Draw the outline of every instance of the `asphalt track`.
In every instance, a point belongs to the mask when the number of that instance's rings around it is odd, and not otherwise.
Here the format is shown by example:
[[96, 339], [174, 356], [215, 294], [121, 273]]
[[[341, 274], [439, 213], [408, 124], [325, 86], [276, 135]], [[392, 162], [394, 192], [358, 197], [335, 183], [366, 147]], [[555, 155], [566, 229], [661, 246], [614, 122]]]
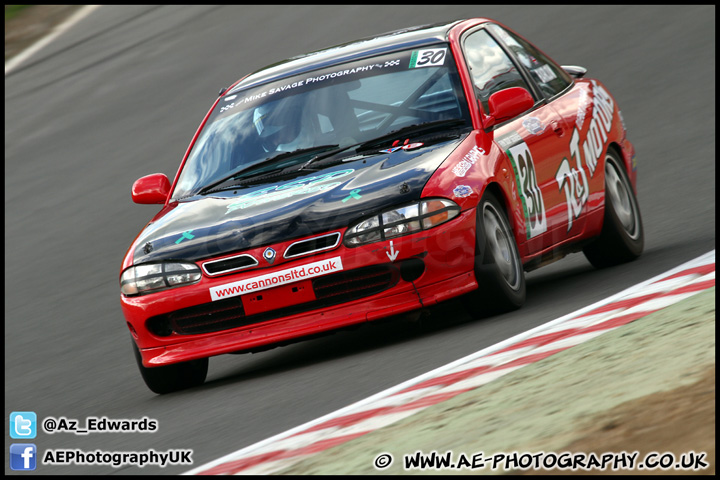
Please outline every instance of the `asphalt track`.
[[[112, 451], [192, 449], [196, 466], [291, 428], [620, 291], [715, 248], [715, 6], [626, 7], [376, 6], [102, 6], [5, 77], [5, 433], [11, 411], [36, 411], [39, 420], [49, 416], [85, 420], [88, 416], [159, 420], [156, 433], [39, 434], [34, 441], [40, 452], [60, 448]], [[408, 26], [474, 16], [492, 17], [521, 32], [562, 64], [579, 64], [605, 83], [618, 102], [638, 155], [639, 199], [646, 231], [646, 252], [636, 263], [596, 272], [582, 255], [574, 255], [528, 275], [527, 304], [519, 312], [473, 320], [453, 301], [421, 324], [385, 322], [258, 354], [212, 358], [207, 384], [197, 389], [159, 397], [147, 390], [135, 365], [119, 303], [118, 273], [124, 250], [158, 208], [132, 204], [129, 186], [140, 176], [159, 171], [173, 177], [195, 129], [220, 90], [244, 74], [293, 55]], [[39, 466], [37, 474], [178, 474], [192, 467]], [[14, 441], [5, 435], [6, 452]]]

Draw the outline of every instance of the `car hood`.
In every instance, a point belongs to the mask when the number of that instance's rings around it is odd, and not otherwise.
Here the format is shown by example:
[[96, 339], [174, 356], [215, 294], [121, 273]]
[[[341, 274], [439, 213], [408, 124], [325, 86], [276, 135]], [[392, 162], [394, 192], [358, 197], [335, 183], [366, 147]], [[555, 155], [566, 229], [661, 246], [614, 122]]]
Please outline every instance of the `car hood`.
[[232, 189], [172, 204], [142, 231], [135, 243], [133, 264], [164, 260], [180, 260], [195, 261], [347, 227], [355, 221], [391, 206], [419, 200], [424, 186], [435, 171], [463, 139], [464, 134], [461, 138], [412, 150], [401, 149], [394, 152], [345, 159], [339, 164], [292, 179]]

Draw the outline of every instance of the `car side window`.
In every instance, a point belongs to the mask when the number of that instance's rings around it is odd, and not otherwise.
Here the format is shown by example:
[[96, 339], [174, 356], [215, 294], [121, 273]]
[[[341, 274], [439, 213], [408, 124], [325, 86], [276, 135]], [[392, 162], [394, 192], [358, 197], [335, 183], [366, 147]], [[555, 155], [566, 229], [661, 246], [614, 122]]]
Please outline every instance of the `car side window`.
[[485, 30], [481, 29], [467, 36], [463, 44], [465, 56], [475, 90], [476, 97], [481, 101], [484, 113], [489, 113], [488, 106], [488, 99], [495, 92], [512, 87], [521, 87], [532, 92], [515, 65], [500, 46]]
[[546, 97], [552, 97], [563, 91], [572, 81], [568, 74], [534, 47], [519, 37], [497, 25], [492, 24], [488, 26], [492, 33], [502, 40], [509, 49], [513, 51], [517, 58], [529, 72]]

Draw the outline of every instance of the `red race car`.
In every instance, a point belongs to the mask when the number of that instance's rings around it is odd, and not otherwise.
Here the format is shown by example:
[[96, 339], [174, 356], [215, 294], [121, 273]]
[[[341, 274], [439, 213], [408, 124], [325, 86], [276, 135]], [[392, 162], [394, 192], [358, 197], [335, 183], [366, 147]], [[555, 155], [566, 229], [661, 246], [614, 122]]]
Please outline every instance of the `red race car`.
[[134, 183], [131, 196], [136, 203], [163, 205], [160, 211], [137, 236], [123, 260], [120, 276], [121, 302], [142, 377], [153, 392], [164, 393], [201, 384], [206, 378], [209, 357], [227, 353], [258, 351], [324, 332], [425, 307], [462, 295], [476, 310], [495, 312], [521, 307], [525, 298], [524, 273], [579, 250], [598, 268], [636, 259], [643, 250], [643, 229], [635, 191], [637, 165], [617, 103], [600, 81], [586, 78], [584, 67], [560, 66], [518, 34], [494, 20], [479, 18], [412, 28], [296, 57], [246, 76], [221, 93], [194, 136], [172, 185], [163, 173], [145, 176]]

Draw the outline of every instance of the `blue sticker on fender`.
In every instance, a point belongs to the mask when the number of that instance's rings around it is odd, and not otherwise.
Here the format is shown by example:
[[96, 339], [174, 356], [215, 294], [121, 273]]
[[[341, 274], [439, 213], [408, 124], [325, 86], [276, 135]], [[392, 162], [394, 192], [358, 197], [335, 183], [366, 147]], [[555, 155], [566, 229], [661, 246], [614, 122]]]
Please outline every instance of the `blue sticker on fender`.
[[460, 185], [454, 188], [453, 192], [454, 196], [458, 198], [464, 198], [470, 196], [473, 192], [472, 188], [466, 185]]

